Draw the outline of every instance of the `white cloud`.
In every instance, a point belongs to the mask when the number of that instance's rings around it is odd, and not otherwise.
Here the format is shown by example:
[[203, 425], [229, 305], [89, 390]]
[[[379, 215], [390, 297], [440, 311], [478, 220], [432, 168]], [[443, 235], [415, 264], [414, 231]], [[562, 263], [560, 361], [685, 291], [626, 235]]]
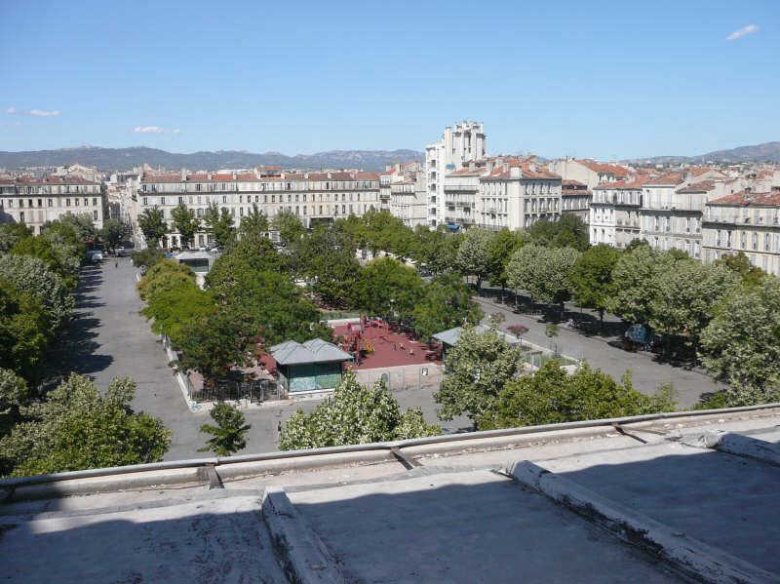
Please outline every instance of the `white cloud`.
[[749, 24], [733, 32], [726, 37], [726, 40], [730, 41], [734, 41], [748, 35], [753, 34], [759, 31], [759, 27], [754, 24]]
[[56, 110], [43, 110], [39, 109], [23, 110], [19, 110], [13, 106], [6, 109], [6, 113], [12, 115], [24, 115], [38, 117], [55, 117], [60, 115], [60, 112]]
[[134, 133], [147, 134], [179, 134], [181, 130], [177, 129], [173, 129], [165, 128], [157, 126], [136, 126], [133, 130]]

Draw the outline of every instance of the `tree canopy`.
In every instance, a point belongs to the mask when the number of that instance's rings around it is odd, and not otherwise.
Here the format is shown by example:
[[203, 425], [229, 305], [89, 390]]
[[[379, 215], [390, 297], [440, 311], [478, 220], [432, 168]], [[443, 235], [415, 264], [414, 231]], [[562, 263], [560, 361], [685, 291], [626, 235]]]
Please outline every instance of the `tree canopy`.
[[168, 233], [168, 227], [163, 215], [163, 211], [155, 206], [144, 210], [138, 217], [137, 221], [148, 247], [153, 248], [159, 248], [161, 239]]
[[420, 409], [410, 409], [401, 414], [398, 402], [381, 382], [370, 388], [357, 382], [354, 372], [347, 371], [332, 395], [321, 403], [309, 414], [299, 410], [283, 425], [280, 440], [280, 449], [285, 450], [317, 448], [434, 436], [441, 433], [441, 427], [426, 423]]
[[449, 420], [462, 414], [467, 415], [478, 428], [478, 421], [492, 406], [498, 394], [507, 382], [517, 374], [520, 362], [520, 354], [518, 349], [512, 347], [492, 329], [481, 334], [471, 327], [465, 327], [456, 346], [448, 350], [444, 360], [445, 374], [439, 391], [434, 394], [434, 400], [442, 406], [439, 414], [442, 419]]
[[195, 236], [201, 228], [201, 224], [200, 220], [196, 215], [194, 210], [190, 208], [181, 201], [171, 212], [174, 230], [179, 232], [180, 236], [181, 246], [186, 248], [191, 246], [194, 242]]
[[220, 208], [216, 203], [212, 202], [209, 205], [204, 214], [204, 222], [209, 233], [218, 247], [224, 248], [234, 241], [236, 233], [233, 217], [226, 207]]
[[580, 255], [575, 249], [566, 247], [558, 248], [550, 248], [537, 245], [526, 245], [515, 252], [511, 259], [507, 268], [507, 280], [511, 287], [527, 291], [534, 301], [551, 304], [562, 303], [569, 298], [572, 287], [571, 278], [576, 263]]
[[246, 435], [252, 425], [246, 424], [245, 415], [234, 406], [220, 401], [210, 410], [210, 416], [216, 424], [203, 424], [200, 428], [201, 432], [211, 435], [203, 448], [198, 450], [202, 452], [210, 451], [219, 456], [230, 456], [246, 448]]
[[170, 433], [158, 419], [132, 410], [130, 406], [135, 390], [135, 383], [127, 378], [115, 378], [103, 394], [89, 378], [73, 374], [57, 388], [49, 393], [46, 400], [23, 409], [24, 420], [13, 427], [12, 432], [0, 441], [0, 449], [4, 454], [6, 469], [12, 468], [12, 475], [22, 476], [114, 466], [160, 461], [170, 445]]
[[567, 373], [556, 360], [546, 362], [536, 373], [523, 375], [511, 380], [501, 389], [492, 407], [479, 419], [479, 429], [492, 429], [619, 417], [675, 410], [670, 387], [664, 386], [655, 396], [647, 396], [634, 389], [628, 373], [619, 384], [610, 376], [585, 364], [573, 374]]
[[607, 308], [609, 300], [613, 293], [613, 272], [621, 255], [619, 251], [612, 247], [604, 244], [599, 244], [586, 250], [576, 261], [570, 277], [573, 299], [581, 306], [598, 310], [602, 319], [604, 312]]
[[700, 353], [704, 366], [717, 378], [729, 384], [727, 400], [730, 405], [749, 405], [755, 403], [763, 403], [780, 399], [780, 279], [766, 278], [760, 286], [743, 286], [734, 290], [722, 300], [715, 310], [714, 316], [702, 333]]

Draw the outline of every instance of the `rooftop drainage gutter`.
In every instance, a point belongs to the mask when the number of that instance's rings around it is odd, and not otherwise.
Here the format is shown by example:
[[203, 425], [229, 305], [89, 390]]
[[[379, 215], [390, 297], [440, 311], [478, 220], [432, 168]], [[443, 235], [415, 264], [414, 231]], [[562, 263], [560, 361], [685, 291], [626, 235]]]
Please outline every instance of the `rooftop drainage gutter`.
[[[447, 435], [397, 441], [347, 446], [222, 457], [213, 457], [85, 470], [24, 477], [0, 479], [0, 489], [11, 495], [17, 489], [92, 479], [106, 478], [145, 473], [159, 473], [169, 471], [191, 471], [172, 481], [159, 480], [156, 484], [171, 482], [184, 482], [200, 470], [210, 467], [227, 467], [240, 464], [286, 462], [292, 467], [306, 466], [295, 461], [310, 459], [312, 468], [359, 461], [361, 455], [372, 460], [397, 460], [397, 454], [404, 449], [419, 447], [434, 447], [427, 452], [435, 452], [438, 445], [442, 451], [451, 450], [453, 445], [461, 444], [464, 449], [469, 448], [468, 443], [493, 439], [518, 437], [556, 431], [603, 428], [612, 431], [616, 425], [623, 426], [640, 423], [689, 418], [708, 418], [767, 410], [780, 409], [780, 402], [762, 405], [712, 410], [701, 410], [654, 414], [533, 426]], [[315, 458], [322, 458], [318, 463]]]

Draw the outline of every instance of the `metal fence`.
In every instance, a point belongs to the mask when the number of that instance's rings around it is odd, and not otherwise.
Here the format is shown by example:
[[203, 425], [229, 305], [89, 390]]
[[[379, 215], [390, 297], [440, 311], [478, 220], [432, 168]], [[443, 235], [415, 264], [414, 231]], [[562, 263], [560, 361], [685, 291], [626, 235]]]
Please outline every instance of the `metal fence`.
[[436, 363], [390, 367], [355, 371], [358, 382], [366, 384], [372, 384], [382, 379], [389, 390], [419, 389], [438, 389], [442, 379], [442, 367], [437, 364]]
[[191, 393], [191, 399], [198, 401], [246, 401], [256, 403], [267, 401], [287, 399], [287, 391], [274, 380], [263, 379], [248, 381], [220, 380], [212, 387], [204, 387]]

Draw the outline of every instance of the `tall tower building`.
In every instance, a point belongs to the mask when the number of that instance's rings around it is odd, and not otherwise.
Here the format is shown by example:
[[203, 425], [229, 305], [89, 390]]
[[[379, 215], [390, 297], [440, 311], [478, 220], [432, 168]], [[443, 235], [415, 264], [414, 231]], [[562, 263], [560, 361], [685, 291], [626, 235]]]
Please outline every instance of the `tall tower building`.
[[444, 181], [444, 175], [458, 169], [469, 162], [483, 159], [486, 155], [486, 138], [482, 122], [464, 121], [453, 126], [445, 128], [442, 139], [426, 147], [426, 165], [425, 169], [427, 186], [428, 220], [428, 225], [434, 227], [444, 223], [445, 210], [443, 193]]

